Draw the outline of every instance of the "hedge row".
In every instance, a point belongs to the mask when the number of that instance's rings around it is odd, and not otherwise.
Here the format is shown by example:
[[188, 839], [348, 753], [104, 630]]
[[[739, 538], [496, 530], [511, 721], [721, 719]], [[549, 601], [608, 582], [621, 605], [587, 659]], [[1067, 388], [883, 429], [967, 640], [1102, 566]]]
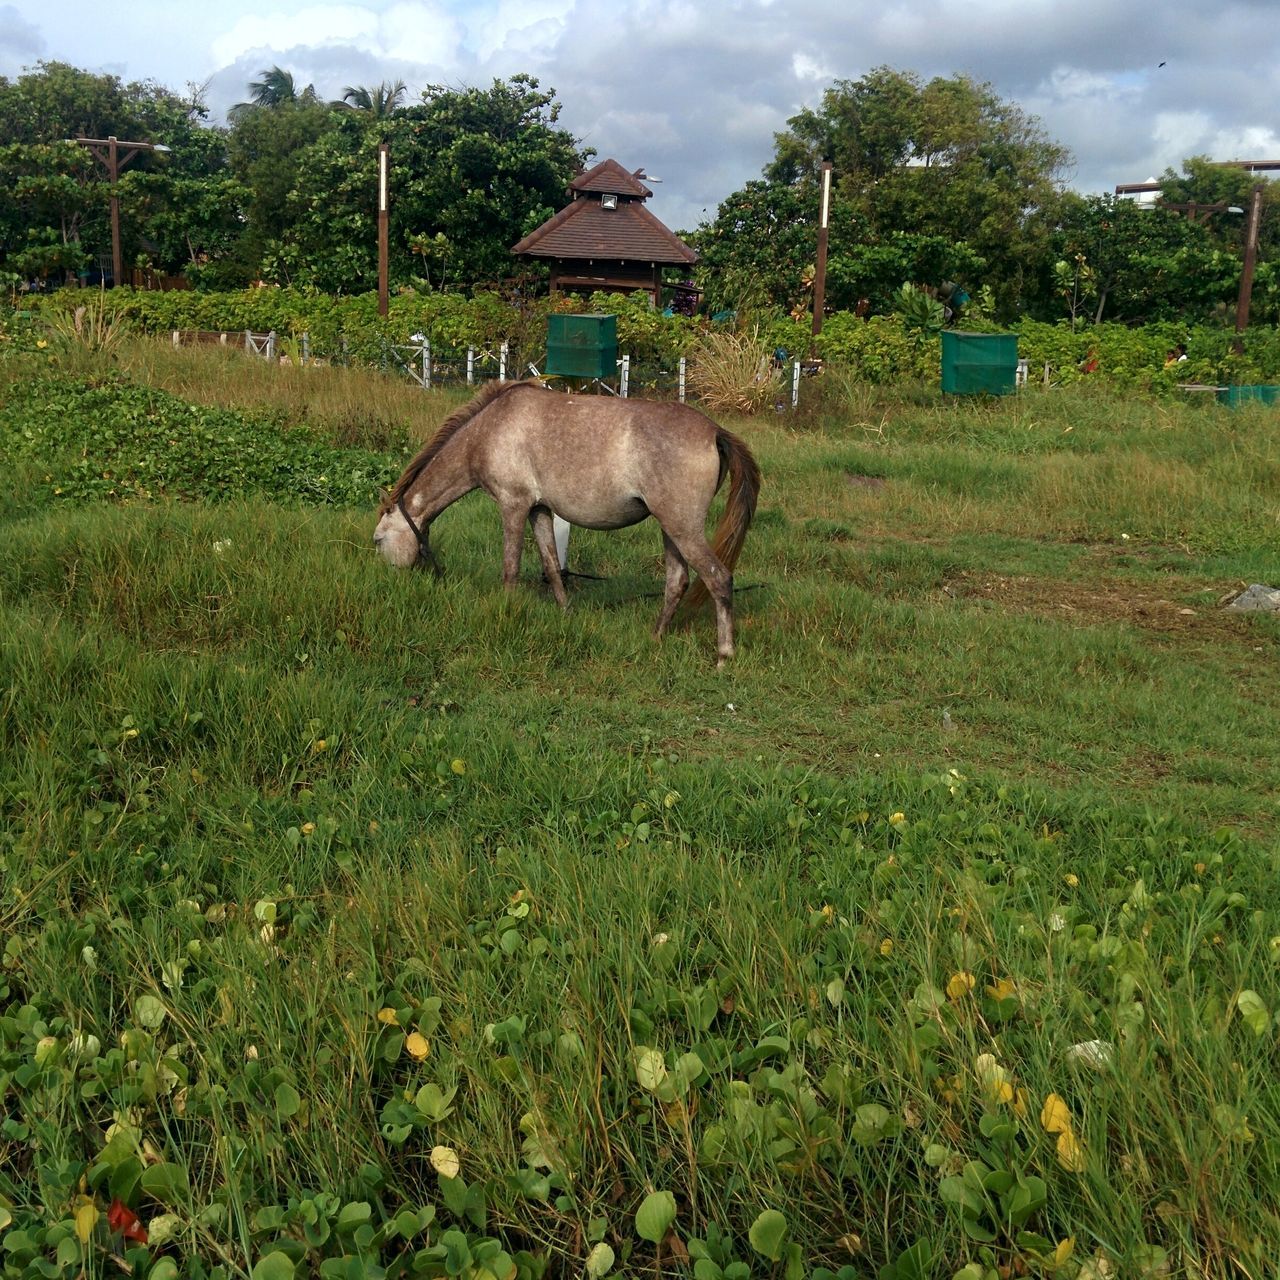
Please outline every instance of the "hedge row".
[[[285, 289], [268, 288], [229, 293], [113, 291], [106, 301], [145, 332], [181, 330], [274, 330], [284, 338], [309, 334], [312, 352], [364, 361], [382, 360], [388, 343], [402, 343], [420, 331], [443, 349], [494, 349], [505, 339], [520, 353], [537, 352], [545, 338], [547, 314], [553, 310], [589, 310], [617, 315], [619, 346], [641, 364], [671, 366], [695, 345], [707, 321], [654, 311], [645, 296], [596, 293], [587, 298], [509, 300], [494, 294], [403, 294], [391, 298], [388, 317], [378, 316], [376, 294], [336, 297]], [[1225, 328], [1163, 324], [1137, 327], [1109, 324], [1077, 327], [1024, 321], [1014, 326], [1031, 378], [1067, 382], [1091, 376], [1131, 389], [1159, 391], [1183, 382], [1248, 383], [1280, 381], [1280, 329], [1258, 326], [1247, 333], [1243, 355], [1232, 352], [1232, 334]], [[909, 332], [897, 317], [838, 313], [828, 318], [816, 345], [821, 358], [872, 384], [938, 377], [940, 337]], [[753, 326], [763, 350], [805, 354], [810, 346], [809, 324], [774, 315]], [[72, 289], [42, 300], [40, 306], [70, 307], [82, 296]], [[1166, 355], [1177, 342], [1186, 345], [1188, 360], [1166, 370]]]

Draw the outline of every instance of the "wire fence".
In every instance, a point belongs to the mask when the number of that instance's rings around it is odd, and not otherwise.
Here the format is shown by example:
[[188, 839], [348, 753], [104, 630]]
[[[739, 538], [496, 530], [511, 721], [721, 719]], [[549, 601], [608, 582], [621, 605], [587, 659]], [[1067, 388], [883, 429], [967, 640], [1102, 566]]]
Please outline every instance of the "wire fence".
[[[614, 376], [597, 379], [575, 379], [545, 375], [546, 345], [522, 349], [509, 339], [483, 346], [458, 347], [437, 343], [418, 333], [399, 343], [385, 342], [371, 350], [366, 346], [356, 350], [341, 333], [327, 342], [316, 342], [307, 331], [296, 337], [282, 337], [275, 332], [174, 330], [171, 335], [172, 346], [213, 345], [242, 350], [248, 355], [288, 365], [358, 365], [378, 367], [389, 376], [407, 380], [426, 390], [448, 387], [479, 386], [487, 382], [518, 380], [532, 375], [566, 391], [589, 387], [600, 394], [682, 402], [695, 400], [685, 357], [666, 363], [639, 362], [626, 353], [617, 360]], [[800, 361], [772, 365], [764, 376], [777, 383], [774, 408], [781, 412], [799, 406], [802, 366]]]

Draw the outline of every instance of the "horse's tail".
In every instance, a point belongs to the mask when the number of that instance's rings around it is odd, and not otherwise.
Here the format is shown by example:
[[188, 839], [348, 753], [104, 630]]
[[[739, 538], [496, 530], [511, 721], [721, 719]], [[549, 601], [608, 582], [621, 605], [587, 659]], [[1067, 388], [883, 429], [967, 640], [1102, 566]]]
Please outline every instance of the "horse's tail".
[[[743, 440], [721, 427], [716, 427], [716, 446], [731, 482], [725, 507], [714, 533], [712, 552], [730, 574], [738, 559], [755, 512], [761, 481], [759, 466]], [[686, 596], [685, 606], [691, 611], [701, 607], [710, 596], [700, 577]]]

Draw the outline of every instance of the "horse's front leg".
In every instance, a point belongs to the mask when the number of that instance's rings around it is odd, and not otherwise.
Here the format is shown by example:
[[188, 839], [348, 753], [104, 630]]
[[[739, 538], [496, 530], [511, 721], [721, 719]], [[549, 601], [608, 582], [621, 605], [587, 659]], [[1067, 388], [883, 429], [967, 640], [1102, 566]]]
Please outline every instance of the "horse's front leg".
[[503, 527], [503, 584], [508, 589], [514, 588], [518, 583], [520, 564], [524, 538], [524, 527], [529, 514], [529, 507], [521, 504], [505, 505], [501, 508], [501, 516]]

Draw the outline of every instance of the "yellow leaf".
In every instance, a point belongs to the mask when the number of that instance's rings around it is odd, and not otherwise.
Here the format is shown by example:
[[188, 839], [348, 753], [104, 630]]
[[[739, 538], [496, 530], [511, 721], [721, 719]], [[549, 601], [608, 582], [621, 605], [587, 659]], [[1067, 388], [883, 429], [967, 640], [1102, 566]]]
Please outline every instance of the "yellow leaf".
[[1071, 1119], [1069, 1110], [1061, 1097], [1055, 1093], [1048, 1096], [1041, 1111], [1040, 1121], [1045, 1131], [1051, 1134], [1071, 1132]]
[[1057, 1141], [1057, 1157], [1061, 1166], [1069, 1172], [1080, 1173], [1085, 1170], [1085, 1152], [1083, 1143], [1078, 1140], [1072, 1130], [1067, 1129], [1059, 1134]]
[[445, 1146], [434, 1146], [430, 1153], [430, 1161], [434, 1169], [442, 1176], [448, 1178], [456, 1178], [460, 1171], [460, 1160], [455, 1150]]
[[688, 1110], [683, 1100], [677, 1098], [668, 1105], [663, 1112], [665, 1120], [671, 1127], [679, 1129], [686, 1127], [689, 1121]]
[[91, 1198], [80, 1197], [74, 1215], [75, 1230], [77, 1237], [82, 1244], [88, 1244], [99, 1217], [99, 1211], [95, 1203]]
[[391, 1007], [384, 1007], [377, 1013], [377, 1020], [384, 1025], [399, 1026], [398, 1017], [395, 1009]]
[[1014, 1101], [1014, 1091], [1007, 1072], [991, 1054], [981, 1054], [975, 1061], [975, 1071], [986, 1093], [993, 1101], [1005, 1103]]
[[882, 956], [887, 957], [891, 955], [894, 949], [894, 943], [892, 938], [884, 938], [880, 944], [879, 951]]
[[453, 773], [460, 776], [464, 775], [466, 771], [466, 765], [464, 761], [458, 757], [452, 760], [450, 767]]
[[985, 987], [986, 994], [995, 1000], [1001, 1001], [1016, 995], [1016, 989], [1014, 983], [1009, 978], [1000, 978], [993, 984]]
[[948, 982], [945, 990], [948, 998], [954, 1002], [958, 1002], [974, 990], [975, 984], [975, 977], [967, 971], [961, 971], [952, 975]]
[[1063, 1266], [1073, 1255], [1075, 1242], [1074, 1237], [1068, 1237], [1059, 1242], [1054, 1250], [1053, 1259], [1056, 1266]]
[[405, 1038], [405, 1049], [414, 1060], [422, 1061], [428, 1056], [430, 1049], [429, 1041], [418, 1032], [411, 1032]]

